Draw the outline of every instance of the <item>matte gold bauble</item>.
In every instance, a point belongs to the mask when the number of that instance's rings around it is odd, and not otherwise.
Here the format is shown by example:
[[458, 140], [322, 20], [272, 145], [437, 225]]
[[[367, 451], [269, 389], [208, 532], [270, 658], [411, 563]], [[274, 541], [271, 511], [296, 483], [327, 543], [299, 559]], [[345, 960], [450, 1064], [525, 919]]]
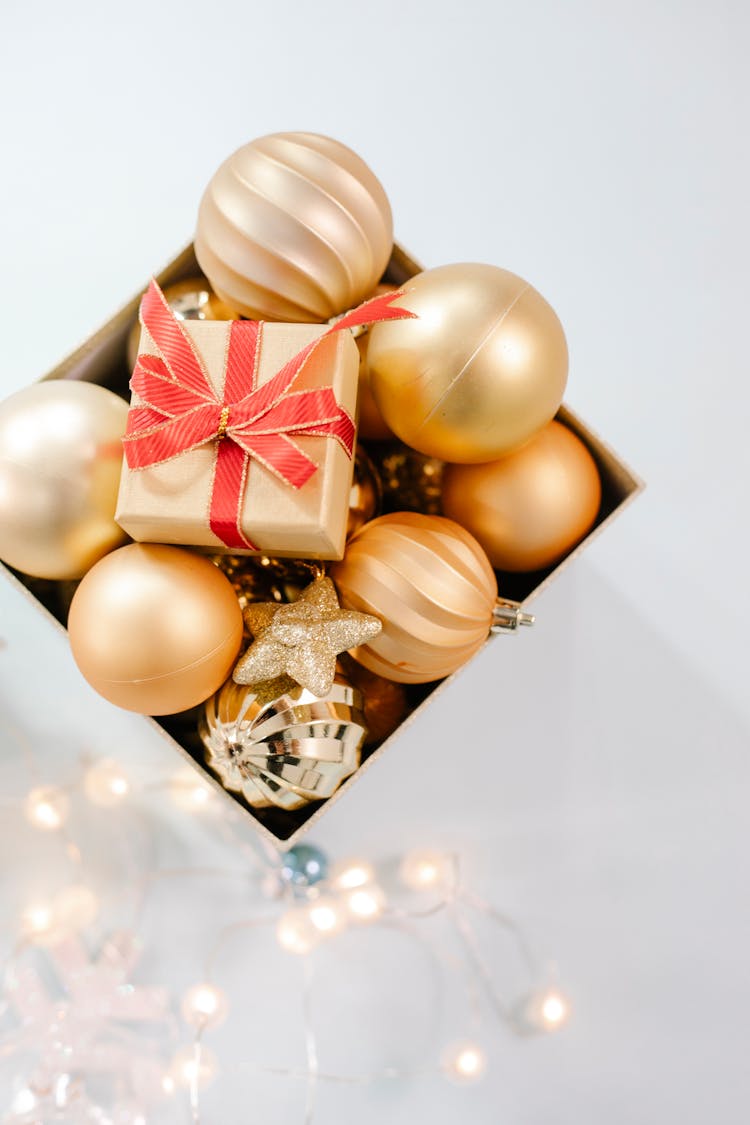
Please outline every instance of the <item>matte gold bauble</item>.
[[565, 555], [589, 530], [597, 516], [601, 499], [601, 483], [594, 459], [580, 439], [561, 423], [553, 420], [522, 448], [498, 461], [479, 465], [449, 465], [445, 467], [442, 502], [445, 514], [461, 523], [476, 537], [497, 569], [509, 571], [531, 571], [552, 565]]
[[362, 446], [357, 445], [354, 460], [354, 470], [349, 502], [349, 512], [347, 526], [347, 538], [351, 537], [362, 525], [374, 518], [380, 505], [381, 495], [380, 483], [375, 466]]
[[[238, 319], [238, 314], [218, 298], [204, 278], [197, 277], [178, 282], [163, 289], [164, 298], [178, 320], [229, 320]], [[128, 338], [127, 357], [129, 368], [134, 368], [138, 353], [141, 333], [140, 322], [137, 318], [132, 327]]]
[[488, 264], [454, 264], [426, 271], [405, 284], [405, 293], [396, 303], [415, 313], [417, 318], [377, 324], [369, 331], [368, 364], [373, 395], [386, 424], [408, 445], [425, 454], [453, 462], [482, 462], [496, 459], [522, 444], [556, 414], [567, 380], [568, 356], [563, 328], [553, 309], [533, 287], [516, 275]]
[[32, 576], [48, 579], [72, 579], [80, 576], [95, 562], [127, 538], [114, 519], [122, 459], [122, 442], [128, 411], [127, 402], [96, 384], [67, 380], [51, 380], [32, 385], [0, 403], [0, 558], [12, 567]]
[[153, 715], [171, 714], [199, 704], [216, 691], [229, 674], [241, 647], [243, 628], [242, 613], [229, 580], [205, 557], [175, 547], [151, 544], [131, 544], [107, 556], [88, 572], [73, 598], [68, 623], [72, 652], [80, 670], [93, 688], [111, 702], [125, 709]]
[[352, 650], [352, 656], [371, 671], [401, 683], [429, 682], [451, 674], [481, 647], [490, 630], [497, 593], [496, 578], [482, 548], [470, 534], [450, 519], [413, 513], [396, 513], [381, 517], [364, 526], [348, 543], [344, 559], [328, 569], [339, 593], [342, 606], [379, 617], [384, 628], [370, 643]]
[[228, 789], [239, 792], [253, 808], [278, 807], [290, 811], [331, 796], [342, 781], [357, 769], [366, 732], [361, 693], [339, 674], [325, 696], [316, 695], [285, 677], [248, 687], [229, 681], [207, 702], [198, 728], [207, 753], [207, 762]]
[[365, 162], [348, 147], [328, 137], [302, 131], [265, 136], [240, 148], [220, 166], [207, 188], [201, 202], [195, 239], [195, 252], [200, 265], [218, 295], [241, 314], [256, 319], [302, 322], [324, 321], [359, 303], [380, 279], [392, 250], [392, 215], [384, 189]]

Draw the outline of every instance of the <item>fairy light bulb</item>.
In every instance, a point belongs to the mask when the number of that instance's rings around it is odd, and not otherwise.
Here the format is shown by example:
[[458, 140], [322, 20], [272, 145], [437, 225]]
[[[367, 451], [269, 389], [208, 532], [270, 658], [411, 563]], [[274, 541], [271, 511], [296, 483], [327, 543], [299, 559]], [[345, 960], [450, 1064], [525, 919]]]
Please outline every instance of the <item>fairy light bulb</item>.
[[349, 892], [345, 899], [347, 908], [350, 914], [355, 921], [366, 923], [374, 921], [381, 916], [385, 907], [385, 895], [381, 887], [375, 884], [363, 886]]
[[297, 908], [287, 911], [279, 920], [276, 930], [277, 939], [280, 945], [285, 951], [299, 955], [303, 955], [311, 951], [320, 936], [320, 931], [315, 928], [310, 917], [309, 910]]
[[538, 1005], [538, 1023], [544, 1030], [553, 1031], [558, 1029], [567, 1022], [569, 1015], [569, 1004], [566, 998], [555, 989], [550, 989], [539, 998]]
[[341, 931], [346, 921], [345, 911], [340, 902], [330, 896], [324, 896], [312, 902], [307, 911], [310, 922], [316, 931], [323, 936], [330, 936]]
[[118, 763], [112, 759], [102, 758], [87, 769], [83, 783], [86, 795], [92, 803], [102, 807], [113, 807], [126, 798], [130, 791], [130, 784], [126, 775]]
[[568, 1020], [570, 1016], [570, 1001], [555, 986], [538, 991], [527, 997], [519, 1012], [518, 1028], [522, 1032], [553, 1032], [559, 1030]]
[[436, 851], [428, 850], [421, 850], [408, 853], [403, 859], [399, 872], [402, 882], [412, 890], [425, 890], [445, 887], [450, 881], [452, 864], [450, 856]]
[[27, 819], [32, 826], [43, 831], [55, 831], [61, 828], [67, 819], [70, 806], [69, 800], [65, 792], [58, 788], [51, 786], [34, 788], [28, 795], [24, 803], [24, 812]]
[[21, 920], [21, 926], [24, 936], [31, 940], [38, 940], [47, 936], [52, 930], [54, 923], [54, 913], [51, 905], [46, 903], [38, 902], [27, 906], [22, 913]]
[[467, 1041], [450, 1047], [444, 1052], [442, 1060], [442, 1067], [446, 1075], [453, 1081], [461, 1083], [467, 1083], [476, 1081], [482, 1077], [486, 1069], [487, 1062], [486, 1055], [482, 1047], [475, 1043]]
[[22, 1087], [15, 1095], [10, 1108], [13, 1114], [24, 1115], [29, 1113], [37, 1107], [37, 1099], [33, 1091], [28, 1087]]
[[214, 797], [214, 790], [197, 775], [195, 770], [188, 768], [177, 771], [168, 782], [168, 791], [175, 804], [180, 808], [190, 812], [197, 812], [207, 807]]
[[218, 1065], [216, 1057], [211, 1051], [201, 1044], [199, 1048], [188, 1046], [180, 1049], [173, 1057], [168, 1073], [162, 1081], [162, 1088], [169, 1094], [178, 1086], [196, 1089], [203, 1089], [215, 1078], [218, 1071]]
[[372, 865], [364, 860], [354, 859], [336, 865], [331, 872], [330, 881], [331, 885], [338, 890], [353, 890], [373, 882], [375, 878], [375, 871]]
[[209, 983], [200, 983], [190, 988], [185, 994], [182, 1000], [181, 1009], [183, 1018], [188, 1025], [197, 1028], [214, 1028], [220, 1025], [226, 1017], [228, 1010], [228, 1000], [225, 993], [221, 990]]

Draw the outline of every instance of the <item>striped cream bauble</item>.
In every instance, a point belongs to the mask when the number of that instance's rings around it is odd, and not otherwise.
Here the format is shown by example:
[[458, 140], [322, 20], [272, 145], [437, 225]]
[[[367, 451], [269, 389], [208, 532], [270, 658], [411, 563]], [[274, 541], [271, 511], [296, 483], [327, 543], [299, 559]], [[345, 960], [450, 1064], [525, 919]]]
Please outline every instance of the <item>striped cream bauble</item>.
[[347, 146], [328, 137], [306, 132], [267, 135], [241, 147], [218, 168], [201, 200], [194, 247], [199, 264], [218, 296], [242, 315], [256, 319], [307, 322], [324, 321], [363, 301], [380, 279], [390, 258], [393, 240], [392, 213], [383, 187], [367, 164]]
[[476, 540], [456, 522], [442, 517], [403, 512], [383, 516], [368, 523], [350, 540], [343, 560], [330, 567], [329, 573], [336, 586], [342, 607], [359, 610], [380, 618], [383, 630], [373, 641], [352, 651], [352, 655], [368, 669], [386, 678], [403, 683], [431, 682], [455, 671], [481, 647], [490, 630], [497, 593], [496, 578], [485, 553]]

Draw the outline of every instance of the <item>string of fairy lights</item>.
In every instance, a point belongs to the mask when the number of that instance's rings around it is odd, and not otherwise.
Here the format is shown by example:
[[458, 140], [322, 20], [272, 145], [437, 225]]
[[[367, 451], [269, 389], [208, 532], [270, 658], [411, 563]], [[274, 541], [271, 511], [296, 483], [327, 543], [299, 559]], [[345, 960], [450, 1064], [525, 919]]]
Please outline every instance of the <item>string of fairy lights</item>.
[[[251, 945], [260, 927], [274, 933], [280, 950], [299, 963], [305, 1067], [245, 1065], [248, 1084], [256, 1073], [303, 1081], [306, 1093], [300, 1121], [312, 1125], [320, 1083], [372, 1084], [433, 1072], [457, 1083], [474, 1083], [485, 1074], [491, 1056], [478, 1019], [476, 1036], [454, 1039], [416, 1071], [389, 1066], [358, 1074], [332, 1073], [321, 1065], [311, 1001], [317, 951], [343, 933], [381, 926], [417, 932], [426, 949], [438, 947], [429, 930], [440, 915], [462, 951], [461, 973], [466, 977], [468, 1001], [476, 1014], [482, 1003], [515, 1033], [555, 1032], [569, 1020], [570, 1004], [551, 971], [537, 958], [521, 925], [468, 888], [458, 855], [422, 848], [401, 856], [395, 877], [383, 878], [382, 866], [362, 857], [333, 863], [316, 846], [301, 844], [280, 855], [264, 854], [232, 834], [234, 868], [139, 870], [131, 888], [135, 935], [145, 898], [157, 882], [185, 876], [243, 878], [251, 868], [257, 877], [257, 899], [251, 911], [219, 929], [196, 981], [177, 997], [164, 990], [137, 985], [133, 935], [116, 934], [95, 951], [95, 932], [106, 933], [101, 901], [86, 879], [87, 861], [76, 840], [74, 811], [80, 798], [103, 814], [147, 794], [156, 785], [137, 785], [120, 762], [110, 757], [83, 758], [76, 776], [66, 785], [45, 782], [27, 736], [8, 727], [7, 732], [22, 749], [32, 782], [21, 807], [29, 827], [58, 841], [71, 875], [49, 898], [24, 901], [15, 925], [17, 939], [5, 962], [0, 1000], [0, 1065], [11, 1065], [11, 1101], [0, 1107], [2, 1125], [32, 1125], [41, 1120], [92, 1120], [84, 1114], [97, 1109], [117, 1125], [144, 1125], [152, 1108], [170, 1106], [194, 1125], [202, 1122], [206, 1089], [221, 1080], [222, 1062], [211, 1045], [212, 1033], [231, 1016], [230, 991], [215, 983], [224, 945], [238, 936]], [[525, 984], [510, 1001], [502, 995], [477, 935], [476, 919], [505, 932], [512, 944]], [[157, 784], [175, 807], [200, 817], [216, 800], [212, 789], [188, 765]], [[117, 1105], [101, 1105], [88, 1076], [119, 1065]], [[127, 1020], [138, 1018], [153, 1030], [147, 1059], [128, 1044]], [[28, 958], [47, 958], [54, 969], [59, 994], [40, 1002], [42, 976]], [[222, 832], [232, 832], [231, 823], [222, 821]]]

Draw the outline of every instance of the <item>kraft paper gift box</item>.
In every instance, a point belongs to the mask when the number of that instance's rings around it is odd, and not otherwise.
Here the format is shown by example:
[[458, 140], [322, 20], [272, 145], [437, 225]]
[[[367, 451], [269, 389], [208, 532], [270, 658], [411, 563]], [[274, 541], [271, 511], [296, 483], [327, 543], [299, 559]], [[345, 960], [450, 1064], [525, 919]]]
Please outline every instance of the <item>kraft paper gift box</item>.
[[[137, 448], [146, 447], [145, 458], [158, 457], [157, 462], [138, 467], [132, 441], [128, 437], [115, 519], [133, 539], [248, 554], [339, 560], [344, 550], [353, 467], [352, 451], [358, 380], [358, 352], [350, 331], [328, 333], [325, 325], [252, 324], [239, 321], [186, 321], [175, 322], [193, 345], [193, 356], [186, 354], [197, 379], [203, 378], [217, 402], [212, 415], [202, 396], [168, 379], [168, 342], [160, 349], [144, 323], [133, 381], [130, 419], [141, 409], [145, 417]], [[289, 362], [310, 345], [314, 346], [287, 388], [262, 404], [277, 403], [253, 423], [245, 421], [259, 412], [261, 397]], [[187, 411], [174, 428], [182, 440], [168, 445], [169, 435], [158, 433], [172, 420], [148, 408], [161, 402], [166, 409]], [[219, 425], [226, 431], [223, 440], [194, 445], [195, 427], [207, 413], [209, 427]], [[340, 422], [348, 423], [346, 443], [321, 431], [338, 408]], [[308, 403], [307, 413], [295, 429], [292, 418], [284, 418], [284, 408], [298, 411]], [[147, 296], [158, 315], [163, 312], [163, 301], [152, 286]], [[268, 432], [285, 421], [291, 428], [281, 435]], [[140, 396], [137, 387], [152, 391], [149, 405]], [[254, 423], [259, 432], [242, 430]], [[225, 399], [236, 405], [221, 407]]]
[[[202, 744], [197, 734], [196, 713], [143, 720], [166, 739], [179, 757], [190, 763], [228, 806], [245, 812], [266, 842], [278, 848], [288, 848], [313, 827], [335, 801], [344, 799], [350, 787], [365, 776], [366, 771], [410, 723], [419, 721], [419, 716], [437, 692], [455, 690], [452, 676], [436, 683], [420, 685], [410, 689], [411, 710], [404, 722], [386, 739], [363, 752], [362, 766], [327, 800], [290, 813], [276, 809], [252, 811], [240, 798], [222, 787], [204, 765]], [[602, 482], [602, 503], [595, 525], [585, 539], [556, 566], [533, 574], [503, 575], [502, 594], [528, 606], [644, 488], [642, 482], [601, 438], [565, 405], [557, 415], [584, 442], [596, 461]], [[137, 318], [141, 296], [140, 292], [45, 378], [85, 379], [103, 385], [129, 399], [128, 382], [131, 374], [126, 359], [128, 337]], [[57, 627], [64, 629], [71, 584], [40, 581], [2, 567], [13, 582], [46, 613]], [[191, 244], [156, 277], [161, 288], [201, 274]], [[423, 268], [396, 245], [384, 280], [400, 286]], [[489, 636], [486, 644], [497, 644], [497, 636]], [[533, 630], [525, 642], [534, 643]]]

